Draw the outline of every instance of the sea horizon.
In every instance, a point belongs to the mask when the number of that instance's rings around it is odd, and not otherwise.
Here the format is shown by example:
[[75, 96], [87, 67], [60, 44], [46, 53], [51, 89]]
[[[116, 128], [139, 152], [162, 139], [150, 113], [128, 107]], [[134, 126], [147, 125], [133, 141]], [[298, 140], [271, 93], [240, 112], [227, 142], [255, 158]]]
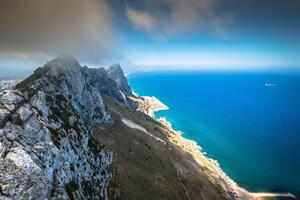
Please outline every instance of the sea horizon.
[[2, 0], [0, 9], [0, 199], [113, 199], [132, 200], [136, 199], [209, 200], [281, 200], [300, 199], [300, 4], [300, 0], [259, 1], [175, 0], [89, 0], [29, 1]]
[[[139, 72], [133, 73], [128, 76], [129, 83], [137, 94], [143, 96], [155, 96], [168, 106], [169, 110], [155, 112], [155, 117], [166, 117], [171, 123], [174, 129], [183, 132], [182, 136], [198, 143], [207, 156], [218, 161], [225, 172], [242, 187], [253, 192], [290, 192], [298, 195], [300, 191], [300, 174], [298, 168], [300, 164], [300, 159], [296, 158], [298, 154], [296, 141], [300, 136], [296, 134], [300, 129], [297, 123], [299, 110], [297, 106], [300, 105], [298, 90], [300, 73], [273, 71], [262, 71], [258, 72], [246, 71], [233, 73], [232, 72], [196, 71], [161, 71]], [[224, 115], [225, 120], [217, 115]], [[201, 98], [202, 94], [206, 98]], [[285, 99], [283, 95], [288, 95]], [[254, 113], [253, 108], [257, 109]], [[249, 116], [245, 115], [248, 111]], [[233, 113], [229, 114], [231, 109]]]

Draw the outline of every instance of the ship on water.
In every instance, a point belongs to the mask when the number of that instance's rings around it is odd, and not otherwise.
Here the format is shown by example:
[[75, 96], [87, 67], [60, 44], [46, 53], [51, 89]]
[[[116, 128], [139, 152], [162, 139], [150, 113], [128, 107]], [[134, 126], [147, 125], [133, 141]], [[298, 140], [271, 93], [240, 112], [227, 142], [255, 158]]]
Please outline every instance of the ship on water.
[[274, 87], [278, 85], [274, 83], [273, 83], [265, 83], [265, 86], [268, 87]]

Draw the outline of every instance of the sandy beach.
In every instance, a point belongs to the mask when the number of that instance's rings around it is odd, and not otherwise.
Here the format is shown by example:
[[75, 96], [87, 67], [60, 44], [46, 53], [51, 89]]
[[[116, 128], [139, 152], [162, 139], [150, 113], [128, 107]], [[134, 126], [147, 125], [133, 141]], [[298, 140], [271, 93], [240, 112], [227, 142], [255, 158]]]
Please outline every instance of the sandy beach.
[[182, 132], [174, 130], [171, 123], [164, 117], [156, 119], [154, 113], [160, 110], [165, 110], [169, 109], [168, 107], [155, 97], [142, 97], [132, 99], [140, 104], [138, 109], [163, 124], [169, 134], [168, 136], [170, 141], [179, 146], [184, 150], [192, 154], [197, 162], [201, 165], [208, 167], [214, 174], [212, 175], [221, 178], [224, 183], [228, 192], [233, 199], [238, 200], [261, 200], [274, 199], [279, 197], [285, 199], [283, 198], [292, 199], [296, 199], [295, 195], [288, 193], [270, 193], [266, 192], [256, 193], [252, 193], [241, 187], [228, 176], [222, 169], [219, 162], [204, 155], [207, 153], [203, 153], [201, 148], [195, 141], [187, 139], [182, 136]]

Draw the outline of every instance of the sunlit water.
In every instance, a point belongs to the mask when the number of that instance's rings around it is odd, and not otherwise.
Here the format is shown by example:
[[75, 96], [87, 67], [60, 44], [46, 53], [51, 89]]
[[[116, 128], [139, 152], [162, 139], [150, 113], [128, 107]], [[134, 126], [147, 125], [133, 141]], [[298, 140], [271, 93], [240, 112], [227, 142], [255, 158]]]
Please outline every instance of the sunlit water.
[[184, 137], [197, 141], [203, 149], [211, 157], [219, 161], [224, 171], [232, 177], [236, 182], [252, 191], [286, 191], [299, 194], [300, 188], [300, 75], [296, 73], [241, 73], [212, 73], [190, 72], [150, 72], [131, 74], [128, 78], [133, 89], [140, 95], [153, 95], [160, 98], [171, 110], [157, 112], [157, 117], [166, 116], [176, 130], [184, 131]]

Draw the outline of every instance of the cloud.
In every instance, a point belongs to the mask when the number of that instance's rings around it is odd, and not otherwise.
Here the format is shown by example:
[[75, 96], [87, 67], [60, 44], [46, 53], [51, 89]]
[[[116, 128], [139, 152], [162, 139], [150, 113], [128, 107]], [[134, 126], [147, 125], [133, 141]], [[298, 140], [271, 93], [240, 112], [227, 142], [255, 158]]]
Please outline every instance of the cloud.
[[77, 0], [21, 0], [1, 0], [0, 9], [0, 56], [19, 56], [24, 59], [43, 55], [48, 56], [57, 55], [63, 53], [69, 53], [92, 62], [98, 62], [102, 59], [108, 57], [113, 56], [114, 52], [112, 48], [113, 44], [116, 39], [114, 36], [114, 29], [112, 19], [112, 11], [108, 4], [103, 0], [91, 0], [87, 1]]
[[214, 33], [224, 35], [226, 30], [226, 27], [229, 23], [231, 18], [228, 14], [224, 15], [217, 15], [216, 9], [218, 5], [216, 0], [162, 0], [158, 1], [154, 0], [150, 4], [148, 0], [147, 2], [135, 9], [134, 6], [136, 5], [127, 6], [127, 16], [129, 20], [135, 27], [143, 30], [154, 35], [158, 34], [171, 35], [183, 33], [197, 33], [209, 29], [213, 31]]
[[150, 31], [154, 29], [156, 27], [157, 19], [152, 16], [148, 13], [140, 11], [137, 11], [127, 6], [127, 15], [129, 19], [134, 25], [137, 28], [141, 28], [147, 30], [145, 31]]

